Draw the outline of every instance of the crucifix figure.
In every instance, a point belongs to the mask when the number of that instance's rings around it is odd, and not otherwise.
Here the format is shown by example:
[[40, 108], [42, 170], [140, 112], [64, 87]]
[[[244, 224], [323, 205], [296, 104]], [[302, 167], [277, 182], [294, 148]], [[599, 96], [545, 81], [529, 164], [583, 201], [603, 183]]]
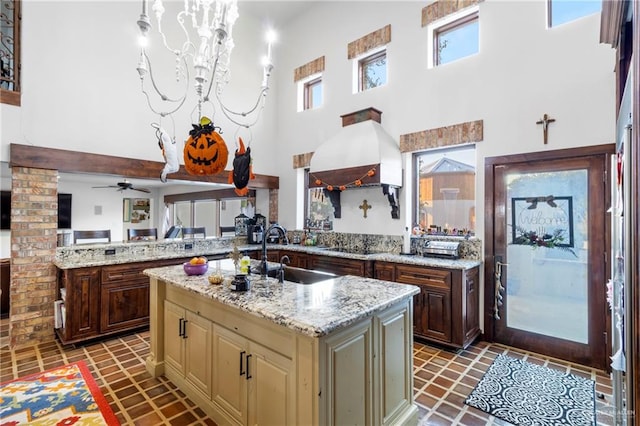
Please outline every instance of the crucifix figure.
[[547, 144], [548, 138], [548, 124], [556, 121], [555, 119], [551, 118], [545, 113], [543, 116], [544, 117], [535, 123], [538, 124], [542, 124], [543, 128], [543, 138], [544, 144]]
[[361, 205], [358, 207], [363, 210], [364, 214], [364, 218], [367, 218], [367, 210], [371, 208], [372, 206], [368, 204], [366, 198]]

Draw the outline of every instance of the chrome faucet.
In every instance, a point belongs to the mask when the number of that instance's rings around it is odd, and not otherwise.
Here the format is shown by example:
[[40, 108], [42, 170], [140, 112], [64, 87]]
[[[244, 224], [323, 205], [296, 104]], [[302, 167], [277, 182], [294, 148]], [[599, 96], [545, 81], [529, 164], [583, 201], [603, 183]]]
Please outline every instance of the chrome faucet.
[[282, 234], [283, 239], [285, 245], [288, 244], [288, 239], [286, 234], [286, 230], [280, 225], [276, 224], [271, 224], [264, 232], [262, 242], [262, 252], [261, 271], [261, 275], [264, 279], [268, 274], [267, 257], [267, 252], [266, 243], [267, 239], [270, 234], [271, 230], [275, 229]]

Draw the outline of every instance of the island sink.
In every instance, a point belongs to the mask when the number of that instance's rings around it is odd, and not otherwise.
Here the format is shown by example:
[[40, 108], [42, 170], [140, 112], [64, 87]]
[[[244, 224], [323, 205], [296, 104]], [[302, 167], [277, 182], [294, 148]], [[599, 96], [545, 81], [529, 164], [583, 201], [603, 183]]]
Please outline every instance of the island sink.
[[[338, 275], [332, 273], [310, 270], [288, 266], [283, 266], [284, 280], [300, 284], [312, 284], [332, 279], [338, 276]], [[268, 276], [277, 278], [281, 268], [269, 269]]]

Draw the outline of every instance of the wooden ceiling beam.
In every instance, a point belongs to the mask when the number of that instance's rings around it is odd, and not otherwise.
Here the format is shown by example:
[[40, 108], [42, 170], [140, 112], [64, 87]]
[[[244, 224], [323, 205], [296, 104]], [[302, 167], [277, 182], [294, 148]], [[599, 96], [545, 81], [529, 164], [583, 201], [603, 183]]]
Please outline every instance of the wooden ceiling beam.
[[[10, 167], [26, 167], [57, 170], [61, 172], [95, 174], [145, 179], [159, 179], [160, 175], [165, 163], [153, 161], [58, 149], [11, 143], [10, 148]], [[179, 171], [168, 175], [170, 179], [189, 181], [206, 182], [218, 184], [228, 184], [228, 169], [215, 175], [203, 176], [190, 175], [181, 164]], [[252, 189], [279, 189], [279, 178], [275, 176], [255, 174], [255, 178], [249, 181], [248, 187]]]

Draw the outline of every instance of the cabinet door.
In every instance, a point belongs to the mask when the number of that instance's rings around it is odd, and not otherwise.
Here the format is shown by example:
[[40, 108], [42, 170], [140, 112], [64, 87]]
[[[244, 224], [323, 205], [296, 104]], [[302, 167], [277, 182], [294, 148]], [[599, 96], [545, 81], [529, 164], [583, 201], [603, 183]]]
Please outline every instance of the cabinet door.
[[422, 330], [425, 336], [446, 342], [451, 342], [451, 331], [452, 327], [451, 308], [451, 294], [449, 290], [440, 287], [428, 286], [421, 286], [421, 293], [423, 293], [422, 304], [422, 319], [427, 321], [422, 323]]
[[250, 357], [247, 364], [247, 371], [249, 375], [249, 425], [275, 425], [282, 426], [295, 424], [295, 377], [292, 365], [292, 360], [274, 352], [258, 344], [250, 342]]
[[465, 291], [466, 303], [463, 310], [464, 338], [465, 345], [470, 343], [480, 334], [479, 323], [479, 268], [477, 267], [464, 272], [464, 286], [463, 290]]
[[66, 324], [66, 336], [68, 340], [72, 340], [80, 338], [87, 338], [98, 335], [100, 323], [99, 314], [100, 282], [100, 268], [82, 268], [71, 271], [69, 275], [69, 285], [67, 285], [67, 294], [65, 303], [67, 315]]
[[413, 345], [411, 321], [411, 311], [409, 303], [404, 303], [388, 310], [377, 317], [380, 335], [377, 360], [380, 374], [379, 385], [375, 387], [380, 392], [378, 396], [379, 401], [376, 405], [380, 409], [379, 416], [382, 424], [392, 424], [397, 422], [398, 415], [408, 409], [413, 402]]
[[247, 424], [248, 417], [247, 412], [247, 364], [248, 340], [225, 328], [214, 324], [213, 343], [212, 399], [212, 400], [220, 406], [227, 414], [235, 419], [241, 424]]
[[370, 363], [373, 359], [372, 326], [371, 320], [366, 320], [327, 338], [324, 348], [324, 370], [327, 375], [324, 379], [326, 384], [326, 388], [323, 393], [326, 392], [326, 410], [324, 423], [335, 425], [373, 425], [373, 367]]
[[184, 375], [184, 345], [182, 335], [183, 324], [185, 317], [185, 310], [181, 307], [169, 301], [165, 301], [164, 306], [164, 337], [165, 363], [166, 363]]
[[211, 373], [212, 333], [213, 327], [212, 322], [187, 310], [186, 315], [184, 328], [185, 358], [185, 378], [204, 393], [208, 399], [211, 397]]
[[375, 262], [375, 273], [374, 278], [381, 280], [395, 281], [395, 265], [391, 264], [387, 264], [382, 262]]
[[289, 257], [290, 261], [289, 265], [295, 267], [306, 269], [308, 264], [307, 261], [307, 254], [293, 251], [280, 251], [280, 255], [286, 255]]
[[144, 326], [149, 324], [149, 279], [144, 280], [134, 280], [130, 282], [115, 282], [101, 285], [100, 331], [103, 333], [134, 328]]

